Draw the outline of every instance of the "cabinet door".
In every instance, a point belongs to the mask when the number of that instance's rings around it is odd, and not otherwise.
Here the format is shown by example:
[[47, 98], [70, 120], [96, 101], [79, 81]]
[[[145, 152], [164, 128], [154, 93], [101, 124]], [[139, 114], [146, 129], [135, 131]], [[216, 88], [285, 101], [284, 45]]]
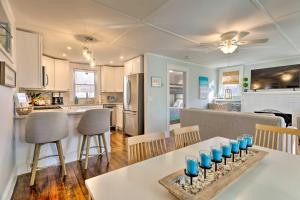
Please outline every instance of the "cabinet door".
[[115, 66], [114, 71], [115, 79], [114, 77], [115, 83], [115, 90], [113, 91], [118, 92], [123, 92], [123, 84], [124, 72], [124, 68], [122, 67], [116, 67]]
[[25, 32], [27, 31], [16, 30], [16, 50], [17, 70], [18, 74], [17, 83], [19, 87], [30, 88], [42, 88], [42, 77], [41, 60], [42, 56], [41, 51], [41, 39], [39, 35], [35, 33]]
[[115, 72], [114, 67], [102, 67], [101, 70], [101, 91], [104, 92], [115, 92], [115, 86], [114, 86], [116, 82], [115, 77]]
[[117, 123], [116, 125], [119, 129], [123, 129], [123, 105], [117, 105]]
[[144, 72], [143, 65], [143, 57], [141, 56], [138, 57], [133, 59], [132, 62], [132, 74], [142, 73]]
[[45, 88], [45, 89], [50, 90], [54, 90], [55, 88], [55, 66], [54, 59], [51, 58], [46, 56], [43, 56], [42, 59], [42, 66], [44, 66], [46, 70], [46, 75], [48, 79], [48, 84]]
[[69, 90], [70, 82], [70, 74], [69, 63], [68, 61], [55, 59], [55, 90], [62, 91], [67, 91]]
[[131, 60], [124, 63], [124, 75], [128, 75], [132, 74], [132, 61]]

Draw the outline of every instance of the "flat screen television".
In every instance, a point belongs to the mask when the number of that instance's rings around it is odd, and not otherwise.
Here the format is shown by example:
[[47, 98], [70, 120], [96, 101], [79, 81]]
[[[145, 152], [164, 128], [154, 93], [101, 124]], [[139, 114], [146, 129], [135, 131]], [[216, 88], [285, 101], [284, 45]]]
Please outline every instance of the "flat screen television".
[[274, 89], [295, 88], [299, 88], [300, 86], [300, 64], [296, 64], [298, 65], [293, 65], [277, 67], [260, 69], [251, 70], [251, 89], [253, 90], [266, 89]]

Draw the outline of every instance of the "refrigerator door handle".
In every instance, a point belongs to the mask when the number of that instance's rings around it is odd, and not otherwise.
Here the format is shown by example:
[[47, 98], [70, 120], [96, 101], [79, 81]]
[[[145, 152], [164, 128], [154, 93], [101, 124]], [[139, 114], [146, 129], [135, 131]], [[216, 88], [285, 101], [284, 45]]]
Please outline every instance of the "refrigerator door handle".
[[126, 96], [127, 101], [127, 105], [130, 105], [131, 99], [131, 84], [129, 79], [127, 82], [127, 98]]

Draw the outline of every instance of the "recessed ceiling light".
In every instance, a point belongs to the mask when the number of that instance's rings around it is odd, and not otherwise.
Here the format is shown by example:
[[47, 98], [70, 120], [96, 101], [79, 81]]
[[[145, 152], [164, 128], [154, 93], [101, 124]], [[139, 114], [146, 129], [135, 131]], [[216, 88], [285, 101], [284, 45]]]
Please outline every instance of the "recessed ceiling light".
[[64, 57], [68, 56], [64, 53], [61, 55]]
[[71, 46], [67, 46], [67, 50], [72, 50], [72, 47]]
[[123, 59], [125, 58], [122, 56], [120, 56], [121, 61]]
[[110, 64], [113, 64], [113, 61], [110, 61]]

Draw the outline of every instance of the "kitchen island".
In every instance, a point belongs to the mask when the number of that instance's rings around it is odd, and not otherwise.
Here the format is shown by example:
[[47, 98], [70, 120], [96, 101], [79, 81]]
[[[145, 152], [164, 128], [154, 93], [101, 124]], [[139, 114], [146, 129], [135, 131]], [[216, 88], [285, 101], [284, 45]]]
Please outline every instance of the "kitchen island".
[[[81, 144], [83, 137], [78, 133], [77, 128], [79, 122], [83, 114], [86, 110], [103, 108], [103, 105], [96, 105], [92, 106], [66, 106], [61, 109], [33, 111], [36, 112], [64, 112], [68, 115], [69, 131], [69, 137], [62, 139], [62, 145], [66, 163], [78, 160], [80, 149]], [[27, 116], [16, 116], [14, 122], [14, 132], [16, 151], [16, 163], [18, 175], [30, 172], [31, 168], [30, 167], [32, 161], [34, 149], [34, 144], [26, 143], [25, 138], [25, 129], [27, 120]], [[51, 155], [57, 155], [57, 152], [55, 144], [44, 144], [41, 149], [40, 158]], [[51, 157], [46, 159], [40, 160], [38, 166], [41, 167], [45, 167], [53, 165], [58, 165], [59, 161], [58, 157]], [[110, 145], [108, 145], [108, 151], [111, 152], [110, 139], [110, 132], [106, 132], [106, 143]], [[91, 139], [91, 147], [97, 145], [97, 138], [95, 137]], [[90, 154], [97, 154], [97, 148], [90, 148]], [[51, 124], [48, 125], [51, 126]]]

